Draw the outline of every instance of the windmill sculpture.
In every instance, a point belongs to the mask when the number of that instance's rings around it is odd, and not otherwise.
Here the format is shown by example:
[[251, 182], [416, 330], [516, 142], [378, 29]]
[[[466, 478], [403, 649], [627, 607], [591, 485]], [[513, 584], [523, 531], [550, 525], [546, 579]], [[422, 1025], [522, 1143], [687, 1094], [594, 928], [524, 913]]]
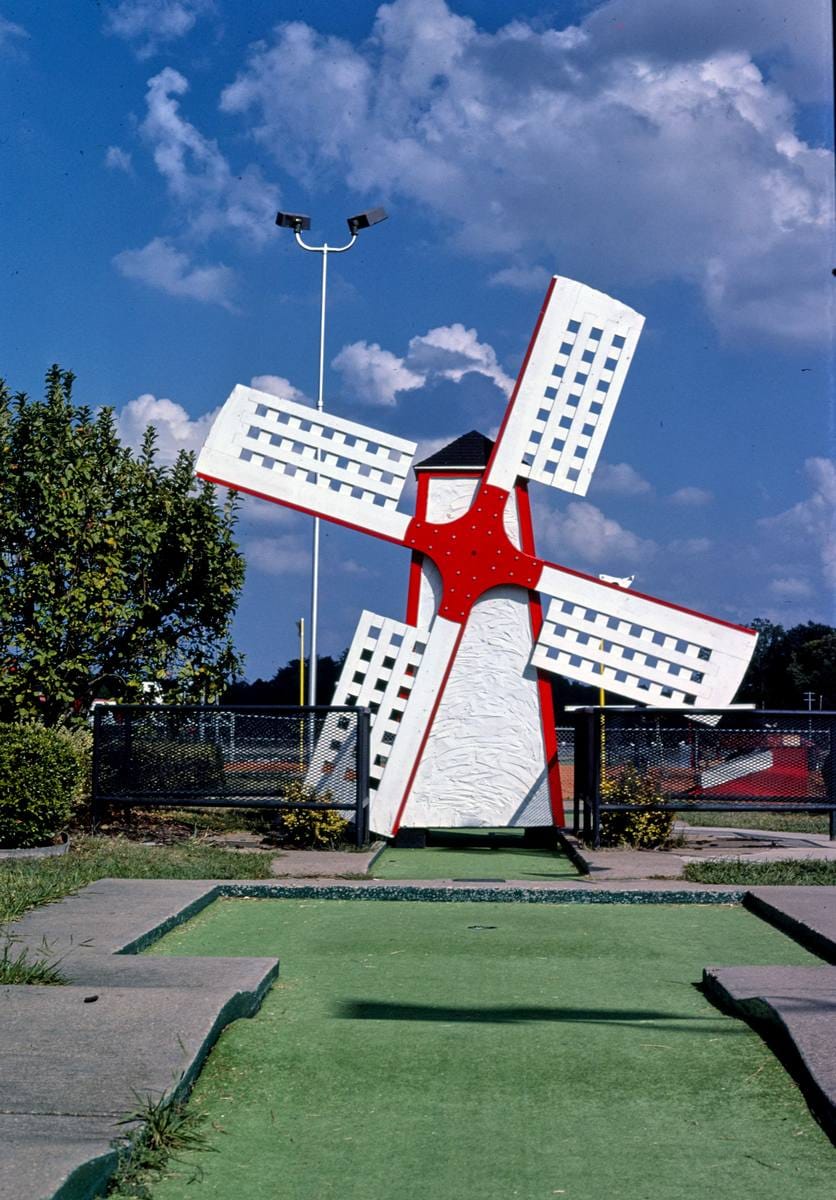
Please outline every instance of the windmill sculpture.
[[[370, 824], [377, 833], [391, 836], [402, 827], [545, 825], [564, 823], [549, 672], [637, 701], [665, 706], [718, 707], [731, 702], [754, 649], [757, 634], [745, 629], [536, 558], [526, 489], [530, 479], [576, 495], [585, 495], [645, 319], [628, 307], [578, 282], [553, 278], [494, 445], [474, 432], [417, 466], [418, 498], [414, 517], [396, 509], [416, 449], [415, 443], [242, 386], [235, 387], [210, 431], [196, 467], [199, 477], [381, 537], [413, 551], [406, 622], [363, 611], [335, 695], [335, 704], [368, 705], [372, 711]], [[318, 742], [308, 779], [313, 785], [327, 781], [348, 757], [347, 731], [334, 713]]]

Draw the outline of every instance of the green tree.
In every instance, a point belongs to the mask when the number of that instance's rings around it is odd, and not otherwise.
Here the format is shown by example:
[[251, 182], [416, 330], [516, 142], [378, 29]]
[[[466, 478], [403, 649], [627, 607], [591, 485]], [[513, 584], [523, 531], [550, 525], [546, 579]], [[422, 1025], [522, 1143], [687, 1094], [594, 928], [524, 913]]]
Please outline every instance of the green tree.
[[753, 657], [737, 697], [737, 701], [753, 703], [759, 708], [774, 709], [794, 709], [804, 707], [803, 693], [809, 690], [835, 699], [833, 678], [827, 679], [827, 654], [836, 630], [825, 624], [810, 622], [787, 628], [759, 618], [752, 621], [752, 627], [758, 631], [759, 637]]
[[802, 696], [806, 693], [813, 693], [815, 707], [819, 707], [819, 697], [821, 697], [821, 706], [826, 709], [836, 709], [836, 632], [832, 631], [823, 637], [804, 642], [793, 652], [789, 670], [792, 678]]
[[147, 430], [141, 452], [136, 455], [120, 444], [111, 409], [92, 410], [72, 403], [72, 375], [55, 366], [47, 374], [44, 400], [15, 395], [0, 381], [0, 649], [0, 721], [30, 714], [53, 726], [86, 709], [105, 682], [120, 699], [139, 700], [143, 681], [172, 681], [175, 698], [213, 699], [241, 667], [230, 638], [230, 624], [243, 580], [244, 564], [234, 541], [235, 497], [230, 496], [219, 506], [213, 487], [195, 480], [193, 456], [183, 451], [171, 468], [156, 462], [154, 430]]

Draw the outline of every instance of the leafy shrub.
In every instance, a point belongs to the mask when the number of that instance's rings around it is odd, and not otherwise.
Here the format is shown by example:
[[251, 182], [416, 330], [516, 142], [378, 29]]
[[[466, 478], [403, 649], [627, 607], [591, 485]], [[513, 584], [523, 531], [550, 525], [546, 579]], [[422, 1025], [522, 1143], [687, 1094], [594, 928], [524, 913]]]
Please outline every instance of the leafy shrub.
[[35, 725], [0, 724], [0, 848], [24, 848], [50, 843], [66, 825], [72, 812], [81, 772], [76, 754], [64, 738], [54, 730]]
[[[279, 813], [278, 826], [282, 843], [296, 848], [334, 848], [341, 843], [349, 822], [337, 811], [324, 808], [286, 810]], [[330, 791], [316, 796], [311, 789], [298, 782], [293, 782], [286, 787], [283, 798], [294, 803], [320, 803], [324, 805], [333, 799]]]
[[657, 848], [665, 845], [670, 839], [675, 813], [671, 811], [660, 810], [657, 806], [664, 801], [662, 795], [652, 777], [629, 765], [616, 773], [611, 771], [601, 783], [601, 798], [603, 803], [623, 803], [635, 805], [634, 811], [601, 813], [601, 845], [610, 846], [627, 844], [635, 848]]
[[93, 736], [92, 730], [86, 726], [78, 726], [73, 728], [59, 727], [56, 731], [59, 736], [72, 750], [79, 765], [79, 777], [74, 798], [77, 803], [86, 803], [90, 800], [92, 789], [92, 770]]

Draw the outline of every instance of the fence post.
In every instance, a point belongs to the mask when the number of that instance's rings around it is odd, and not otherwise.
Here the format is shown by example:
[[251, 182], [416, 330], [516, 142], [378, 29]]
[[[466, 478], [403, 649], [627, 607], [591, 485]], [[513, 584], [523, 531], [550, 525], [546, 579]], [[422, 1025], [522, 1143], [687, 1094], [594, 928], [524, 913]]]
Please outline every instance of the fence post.
[[101, 708], [101, 706], [97, 706], [93, 711], [93, 736], [91, 774], [91, 802], [92, 818], [94, 829], [101, 823], [102, 811], [100, 777]]
[[601, 759], [603, 748], [603, 714], [593, 709], [589, 715], [589, 743], [590, 755], [588, 769], [588, 774], [592, 815], [592, 845], [594, 849], [600, 848], [601, 838], [600, 794], [601, 774]]
[[355, 831], [356, 843], [358, 847], [365, 845], [368, 839], [369, 795], [369, 755], [370, 733], [370, 714], [368, 709], [356, 709], [357, 724], [356, 733], [356, 802]]
[[[836, 722], [831, 718], [829, 724], [829, 752], [827, 758], [828, 767], [826, 772], [823, 772], [826, 795], [828, 800], [832, 805], [836, 805]], [[829, 814], [829, 837], [830, 841], [836, 841], [836, 807], [831, 807]]]
[[[574, 750], [575, 768], [575, 833], [579, 833], [586, 844], [595, 843], [598, 827], [597, 808], [600, 746], [596, 735], [598, 728], [596, 709], [589, 708], [575, 711], [575, 746]], [[579, 817], [579, 810], [582, 806], [582, 812]]]

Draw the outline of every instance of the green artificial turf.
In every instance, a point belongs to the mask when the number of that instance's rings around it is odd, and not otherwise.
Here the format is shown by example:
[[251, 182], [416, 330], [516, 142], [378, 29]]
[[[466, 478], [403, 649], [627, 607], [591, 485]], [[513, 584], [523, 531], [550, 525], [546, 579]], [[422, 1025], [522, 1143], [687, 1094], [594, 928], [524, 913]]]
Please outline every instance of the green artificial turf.
[[718, 1012], [695, 987], [704, 964], [807, 964], [818, 961], [774, 929], [740, 908], [726, 906], [530, 905], [299, 900], [223, 900], [165, 938], [154, 952], [172, 955], [279, 955], [282, 974], [255, 1019], [239, 1021], [222, 1035], [195, 1088], [191, 1103], [202, 1114], [215, 1152], [185, 1153], [150, 1190], [154, 1200], [257, 1200], [552, 1200], [833, 1200], [834, 1151], [778, 1061], [746, 1024]]
[[578, 873], [567, 857], [547, 849], [529, 848], [522, 845], [522, 838], [471, 835], [467, 840], [449, 837], [447, 844], [429, 844], [425, 849], [405, 849], [389, 846], [373, 864], [371, 875], [376, 878], [393, 880], [478, 879], [533, 881], [578, 878]]

